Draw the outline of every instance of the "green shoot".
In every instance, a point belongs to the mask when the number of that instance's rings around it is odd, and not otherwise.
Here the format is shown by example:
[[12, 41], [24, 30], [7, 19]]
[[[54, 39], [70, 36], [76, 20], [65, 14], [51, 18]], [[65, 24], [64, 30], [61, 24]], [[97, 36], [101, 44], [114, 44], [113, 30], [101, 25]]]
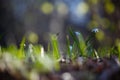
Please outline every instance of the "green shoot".
[[86, 52], [85, 51], [86, 47], [85, 42], [82, 36], [79, 32], [74, 33], [72, 29], [70, 27], [69, 31], [70, 35], [74, 41], [74, 45], [77, 45], [75, 46], [79, 49], [77, 49], [80, 56], [86, 56]]
[[38, 55], [42, 52], [41, 51], [42, 46], [40, 45], [34, 45], [33, 47], [33, 51], [34, 55]]
[[66, 38], [67, 48], [67, 54], [70, 59], [71, 57], [71, 52], [70, 45], [69, 36], [67, 34]]
[[86, 51], [86, 46], [85, 41], [83, 37], [79, 32], [75, 32], [79, 41], [80, 48], [80, 52], [81, 52], [83, 56], [87, 56]]
[[70, 27], [69, 31], [70, 35], [74, 41], [74, 45], [75, 43], [80, 53], [78, 54], [82, 55], [81, 51], [80, 50], [80, 49], [79, 41], [72, 29]]
[[52, 48], [53, 56], [56, 60], [60, 58], [60, 54], [58, 44], [57, 36], [55, 35], [51, 35], [51, 40]]
[[[35, 65], [34, 65], [39, 71], [44, 72], [50, 71], [53, 70], [54, 66], [54, 60], [50, 57], [48, 55], [44, 55], [44, 57], [41, 56], [40, 58], [38, 55], [36, 62], [35, 60]], [[49, 66], [48, 67], [48, 65], [49, 65]]]
[[24, 36], [21, 42], [20, 47], [20, 48], [18, 52], [18, 58], [20, 58], [20, 59], [25, 57], [24, 51], [25, 41], [26, 41]]
[[74, 42], [72, 47], [71, 56], [72, 61], [73, 60], [77, 58], [78, 55], [79, 57], [79, 53], [78, 48], [75, 42]]
[[93, 57], [94, 57], [94, 47], [95, 43], [94, 45], [95, 38], [95, 34], [100, 30], [96, 28], [94, 29], [92, 29], [91, 33], [88, 37], [86, 41], [87, 51], [86, 49], [88, 56]]

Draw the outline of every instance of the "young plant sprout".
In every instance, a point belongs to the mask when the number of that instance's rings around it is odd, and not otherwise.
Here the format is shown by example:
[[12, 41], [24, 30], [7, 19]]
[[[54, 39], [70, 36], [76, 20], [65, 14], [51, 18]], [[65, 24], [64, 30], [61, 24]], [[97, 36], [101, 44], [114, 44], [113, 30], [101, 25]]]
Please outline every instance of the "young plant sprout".
[[86, 56], [86, 50], [85, 52], [86, 47], [85, 42], [83, 36], [78, 32], [74, 32], [70, 27], [69, 31], [71, 38], [72, 36], [73, 42], [73, 50], [71, 50], [76, 52], [71, 52], [75, 55], [73, 56]]
[[[94, 30], [93, 28], [91, 32], [93, 33], [93, 38], [95, 38], [95, 34], [100, 31], [99, 30], [98, 28], [94, 28]], [[100, 58], [96, 50], [94, 48], [94, 53], [96, 57], [98, 60], [99, 62], [100, 60]]]
[[[93, 53], [94, 54], [96, 55], [95, 52], [97, 50], [94, 49], [96, 44], [95, 43], [96, 38], [95, 37], [96, 33], [100, 31], [99, 30], [98, 28], [95, 28], [91, 30], [91, 32], [86, 41], [87, 49], [88, 56], [90, 56], [94, 57]], [[95, 50], [95, 51], [94, 52], [94, 50]]]
[[[112, 76], [118, 79], [116, 80], [120, 80], [120, 75], [119, 77], [120, 69], [120, 59], [117, 59], [120, 57], [115, 56], [111, 58], [107, 56], [107, 58], [101, 58], [98, 53], [97, 51], [99, 51], [100, 54], [101, 52], [93, 46], [96, 45], [94, 40], [96, 39], [96, 33], [100, 31], [99, 30], [98, 28], [93, 28], [95, 29], [92, 29], [90, 34], [86, 40], [84, 38], [80, 32], [75, 32], [71, 29], [69, 29], [69, 35], [66, 36], [66, 52], [65, 57], [61, 55], [60, 54], [59, 46], [58, 41], [58, 35], [60, 34], [54, 34], [50, 36], [51, 40], [51, 43], [49, 43], [47, 51], [44, 51], [44, 47], [41, 46], [43, 45], [38, 44], [34, 44], [34, 45], [30, 43], [25, 47], [24, 45], [26, 41], [24, 37], [22, 41], [21, 40], [20, 48], [18, 48], [15, 46], [11, 45], [6, 48], [3, 48], [1, 45], [0, 47], [0, 79], [5, 80], [35, 80], [33, 79], [42, 80], [62, 80], [60, 79], [69, 80], [111, 80], [115, 80], [117, 79], [110, 79], [111, 77]], [[8, 77], [9, 74], [13, 76], [11, 77], [15, 77], [15, 79], [4, 79], [1, 75], [5, 75], [5, 77]], [[70, 39], [74, 40], [73, 41], [72, 43]], [[31, 78], [33, 77], [38, 77], [36, 78]], [[114, 54], [113, 50], [112, 53], [113, 54]], [[101, 61], [102, 59], [102, 63]], [[7, 71], [7, 75], [6, 73]]]

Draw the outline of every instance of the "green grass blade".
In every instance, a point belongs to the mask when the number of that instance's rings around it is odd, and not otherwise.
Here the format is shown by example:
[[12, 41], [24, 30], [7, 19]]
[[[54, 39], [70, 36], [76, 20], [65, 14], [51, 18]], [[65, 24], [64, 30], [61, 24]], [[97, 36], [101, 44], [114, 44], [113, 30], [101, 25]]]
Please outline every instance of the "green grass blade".
[[82, 35], [78, 32], [75, 32], [75, 34], [71, 28], [69, 30], [70, 35], [74, 41], [77, 47], [79, 54], [83, 56], [86, 56], [86, 52], [85, 49], [86, 51], [86, 46], [85, 41]]
[[25, 37], [24, 36], [21, 42], [20, 47], [18, 53], [18, 58], [20, 58], [20, 59], [25, 57], [24, 50], [25, 41], [26, 41]]
[[67, 48], [67, 52], [69, 59], [71, 56], [70, 43], [69, 36], [67, 34], [66, 38]]
[[99, 29], [95, 28], [96, 29], [92, 29], [92, 30], [86, 41], [87, 51], [88, 56], [89, 56], [93, 57], [94, 55], [94, 46], [96, 45], [94, 41], [95, 41], [95, 35], [98, 31], [99, 33]]
[[82, 35], [80, 34], [82, 33], [76, 32], [75, 32], [77, 37], [79, 41], [80, 51], [83, 56], [87, 56], [86, 51], [86, 46], [85, 41]]
[[60, 54], [58, 44], [57, 36], [55, 35], [51, 35], [51, 42], [52, 46], [53, 56], [55, 59], [59, 59], [60, 58]]
[[73, 61], [75, 58], [77, 58], [78, 55], [79, 57], [79, 51], [77, 50], [79, 50], [76, 43], [74, 42], [72, 48], [72, 50], [71, 54], [72, 52], [71, 57]]
[[42, 52], [41, 51], [42, 46], [40, 45], [34, 45], [33, 47], [33, 51], [34, 55], [38, 55]]
[[[70, 35], [75, 43], [76, 43], [77, 47], [80, 49], [79, 41], [77, 37], [71, 28], [69, 30]], [[80, 51], [79, 49], [80, 55], [82, 55]]]

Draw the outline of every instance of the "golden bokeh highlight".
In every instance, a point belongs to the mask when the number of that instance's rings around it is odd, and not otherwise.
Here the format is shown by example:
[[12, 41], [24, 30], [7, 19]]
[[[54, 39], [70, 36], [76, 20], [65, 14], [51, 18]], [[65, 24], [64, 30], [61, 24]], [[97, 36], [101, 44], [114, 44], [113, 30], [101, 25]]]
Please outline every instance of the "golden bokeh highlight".
[[76, 10], [76, 12], [78, 16], [85, 15], [89, 10], [88, 4], [84, 2], [80, 2], [77, 7]]
[[62, 3], [59, 3], [57, 6], [57, 11], [60, 15], [64, 15], [63, 16], [68, 14], [68, 6], [67, 8], [66, 4]]
[[115, 7], [113, 3], [109, 2], [108, 1], [105, 5], [105, 9], [108, 14], [110, 14], [114, 12], [115, 11]]
[[30, 32], [28, 36], [26, 37], [28, 37], [28, 41], [30, 41], [32, 43], [37, 43], [38, 41], [38, 35], [36, 33], [32, 32]]
[[54, 8], [52, 4], [48, 2], [44, 2], [46, 3], [43, 3], [41, 7], [40, 6], [41, 11], [45, 14], [51, 14], [52, 13]]
[[104, 40], [105, 35], [103, 31], [102, 30], [98, 32], [97, 32], [95, 36], [96, 36], [97, 40], [101, 41]]
[[88, 28], [91, 29], [95, 28], [99, 26], [98, 22], [94, 20], [91, 20], [88, 24]]
[[89, 3], [96, 4], [100, 1], [98, 0], [88, 0], [91, 2]]

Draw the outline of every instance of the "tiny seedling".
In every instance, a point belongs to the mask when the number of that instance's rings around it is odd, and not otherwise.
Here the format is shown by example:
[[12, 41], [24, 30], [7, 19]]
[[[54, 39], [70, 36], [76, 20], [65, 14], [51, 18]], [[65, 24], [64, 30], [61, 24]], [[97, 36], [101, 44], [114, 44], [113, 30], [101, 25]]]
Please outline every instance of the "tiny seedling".
[[58, 42], [57, 37], [57, 35], [51, 35], [51, 42], [52, 48], [53, 58], [56, 60], [60, 58], [60, 54]]

